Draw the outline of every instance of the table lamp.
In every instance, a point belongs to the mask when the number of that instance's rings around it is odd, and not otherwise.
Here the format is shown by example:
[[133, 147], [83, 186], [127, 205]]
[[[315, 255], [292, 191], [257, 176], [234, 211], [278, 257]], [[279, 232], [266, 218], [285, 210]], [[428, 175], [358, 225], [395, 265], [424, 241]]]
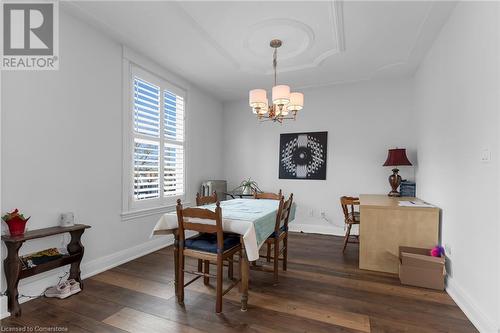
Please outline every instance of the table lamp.
[[389, 176], [389, 182], [392, 189], [387, 196], [395, 197], [399, 197], [400, 193], [398, 192], [398, 188], [401, 183], [401, 177], [402, 176], [398, 175], [399, 170], [396, 166], [411, 166], [412, 164], [408, 159], [406, 155], [406, 149], [402, 148], [397, 148], [393, 149], [389, 149], [387, 158], [383, 166], [394, 166], [393, 170], [392, 168], [393, 174]]

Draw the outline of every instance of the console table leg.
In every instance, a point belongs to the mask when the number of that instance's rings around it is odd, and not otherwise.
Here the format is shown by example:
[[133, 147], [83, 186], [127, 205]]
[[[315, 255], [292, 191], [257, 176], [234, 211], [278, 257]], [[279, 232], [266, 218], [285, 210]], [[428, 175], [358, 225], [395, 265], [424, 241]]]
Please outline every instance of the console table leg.
[[70, 231], [71, 240], [67, 247], [69, 254], [81, 253], [80, 260], [76, 261], [71, 264], [69, 279], [74, 279], [80, 283], [80, 287], [83, 291], [83, 283], [81, 279], [81, 272], [80, 267], [81, 261], [83, 257], [84, 252], [84, 248], [81, 242], [81, 237], [85, 229]]
[[6, 278], [7, 285], [8, 307], [10, 313], [14, 316], [21, 316], [21, 309], [18, 300], [18, 289], [19, 275], [22, 268], [18, 252], [23, 242], [6, 242], [6, 246], [8, 251], [8, 255], [4, 261], [4, 266]]

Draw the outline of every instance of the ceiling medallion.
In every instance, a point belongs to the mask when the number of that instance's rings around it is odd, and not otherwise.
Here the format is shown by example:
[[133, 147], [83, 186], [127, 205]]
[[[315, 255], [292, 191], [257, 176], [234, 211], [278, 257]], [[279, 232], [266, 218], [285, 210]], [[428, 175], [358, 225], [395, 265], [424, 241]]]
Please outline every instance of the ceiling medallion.
[[274, 85], [272, 88], [272, 105], [269, 105], [267, 97], [267, 93], [265, 89], [254, 89], [249, 92], [249, 104], [254, 114], [256, 114], [258, 119], [262, 121], [270, 121], [282, 123], [286, 119], [296, 119], [297, 112], [303, 108], [304, 100], [304, 94], [297, 92], [290, 92], [290, 87], [287, 85], [277, 85], [277, 49], [282, 45], [282, 41], [278, 39], [272, 39], [270, 45], [274, 50], [273, 55]]

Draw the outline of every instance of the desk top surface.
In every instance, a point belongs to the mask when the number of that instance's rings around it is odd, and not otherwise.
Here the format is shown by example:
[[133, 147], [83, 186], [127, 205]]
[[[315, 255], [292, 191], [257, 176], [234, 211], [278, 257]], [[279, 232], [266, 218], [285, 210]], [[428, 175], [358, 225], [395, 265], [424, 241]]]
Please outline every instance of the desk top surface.
[[427, 209], [425, 210], [440, 209], [437, 207], [407, 207], [399, 206], [399, 201], [424, 201], [415, 197], [389, 197], [388, 195], [378, 194], [361, 194], [360, 197], [360, 206], [367, 206], [380, 208], [401, 209]]

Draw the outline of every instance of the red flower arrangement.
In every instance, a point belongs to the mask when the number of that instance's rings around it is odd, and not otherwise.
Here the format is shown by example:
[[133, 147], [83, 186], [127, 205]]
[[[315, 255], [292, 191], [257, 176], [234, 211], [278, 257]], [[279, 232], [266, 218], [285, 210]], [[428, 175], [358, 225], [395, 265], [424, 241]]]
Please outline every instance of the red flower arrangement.
[[15, 210], [9, 213], [5, 214], [2, 218], [7, 224], [9, 228], [10, 234], [12, 236], [16, 236], [24, 234], [26, 222], [30, 219], [30, 217], [26, 218], [25, 218], [23, 214], [19, 213], [19, 210], [16, 208]]

